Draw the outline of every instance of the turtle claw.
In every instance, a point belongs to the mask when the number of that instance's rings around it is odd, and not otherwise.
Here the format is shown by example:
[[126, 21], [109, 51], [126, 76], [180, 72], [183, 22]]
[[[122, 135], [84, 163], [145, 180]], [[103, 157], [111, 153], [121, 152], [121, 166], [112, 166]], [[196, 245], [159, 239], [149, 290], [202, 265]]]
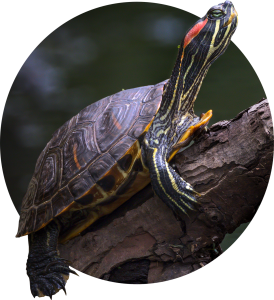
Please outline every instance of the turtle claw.
[[[196, 196], [200, 197], [201, 195], [201, 194], [194, 190], [194, 188], [188, 183], [186, 183], [185, 186], [186, 190], [195, 196]], [[196, 202], [196, 199], [194, 198], [195, 201], [193, 202]]]
[[72, 273], [78, 276], [79, 275], [66, 264], [69, 262], [59, 257], [51, 257], [51, 259], [46, 259], [43, 264], [41, 261], [38, 265], [34, 263], [28, 262], [27, 268], [27, 272], [30, 280], [30, 284], [31, 292], [34, 297], [37, 296], [41, 297], [48, 296], [52, 299], [52, 296], [62, 289], [66, 295], [66, 291], [65, 286], [71, 272]]
[[201, 194], [196, 191], [193, 189], [192, 192], [195, 196], [201, 197]]
[[65, 295], [67, 295], [65, 287], [63, 287], [62, 290], [64, 291]]
[[[63, 265], [65, 265], [67, 267], [68, 265], [72, 265], [72, 262], [63, 258], [58, 257], [57, 260], [54, 260], [47, 264], [47, 266], [45, 268], [44, 273], [47, 273], [49, 268], [54, 265], [58, 265], [59, 263], [59, 267]], [[78, 274], [72, 270], [69, 269], [71, 273], [73, 273], [77, 275], [78, 277]]]

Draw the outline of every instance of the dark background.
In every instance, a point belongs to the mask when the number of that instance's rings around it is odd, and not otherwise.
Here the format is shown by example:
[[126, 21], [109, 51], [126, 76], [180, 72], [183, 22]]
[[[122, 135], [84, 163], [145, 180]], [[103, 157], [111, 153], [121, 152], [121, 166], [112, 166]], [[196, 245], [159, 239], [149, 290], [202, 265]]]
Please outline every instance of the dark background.
[[[174, 65], [179, 45], [186, 31], [198, 18], [193, 15], [172, 7], [149, 3], [123, 3], [102, 7], [85, 13], [69, 21], [50, 34], [31, 54], [19, 72], [10, 91], [3, 115], [1, 135], [1, 149], [3, 170], [9, 192], [17, 210], [20, 210], [21, 201], [26, 191], [38, 156], [56, 129], [86, 106], [104, 97], [125, 89], [146, 85], [155, 84], [168, 78]], [[226, 53], [213, 64], [205, 80], [195, 104], [196, 115], [213, 108], [213, 117], [211, 123], [234, 117], [237, 113], [260, 100], [265, 94], [258, 78], [252, 67], [237, 47], [232, 42]], [[227, 236], [222, 245], [225, 250], [238, 238], [247, 225], [243, 225], [232, 234]]]

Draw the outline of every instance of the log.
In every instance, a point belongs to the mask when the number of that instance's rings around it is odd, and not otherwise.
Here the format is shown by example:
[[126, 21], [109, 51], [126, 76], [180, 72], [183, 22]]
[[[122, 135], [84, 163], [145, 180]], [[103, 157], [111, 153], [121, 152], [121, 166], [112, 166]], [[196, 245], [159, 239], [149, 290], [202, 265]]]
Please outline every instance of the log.
[[179, 218], [157, 197], [153, 193], [150, 185], [141, 191], [110, 215], [99, 220], [78, 236], [64, 245], [58, 245], [61, 256], [72, 262], [72, 266], [78, 270], [95, 277], [115, 282], [132, 283], [150, 283], [168, 280], [188, 274], [204, 266], [219, 256], [222, 252], [220, 244], [227, 233], [231, 233], [243, 223], [251, 221], [257, 210], [263, 198], [268, 182], [271, 170], [273, 154], [273, 126], [268, 101], [265, 99], [243, 111], [230, 121], [221, 121], [211, 126], [207, 132], [198, 137], [194, 143], [176, 156], [171, 163], [175, 170], [192, 185], [201, 195], [197, 209]]

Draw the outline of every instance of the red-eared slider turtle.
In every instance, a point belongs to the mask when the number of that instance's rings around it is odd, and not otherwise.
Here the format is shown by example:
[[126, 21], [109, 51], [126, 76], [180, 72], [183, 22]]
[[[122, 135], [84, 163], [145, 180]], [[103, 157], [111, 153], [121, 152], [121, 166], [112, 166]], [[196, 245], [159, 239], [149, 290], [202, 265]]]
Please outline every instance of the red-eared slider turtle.
[[77, 235], [99, 218], [114, 211], [118, 207], [151, 182], [154, 192], [176, 213], [194, 208], [196, 191], [178, 175], [168, 163], [181, 147], [189, 143], [196, 133], [201, 131], [207, 124], [212, 114], [211, 110], [199, 118], [194, 114], [193, 107], [203, 80], [210, 66], [226, 49], [237, 26], [237, 14], [230, 0], [211, 8], [204, 17], [197, 21], [187, 32], [180, 46], [176, 62], [170, 79], [153, 86], [148, 86], [122, 91], [88, 106], [57, 130], [39, 157], [26, 194], [23, 200], [17, 237], [28, 235], [30, 248], [27, 264], [27, 271], [33, 296], [51, 296], [61, 289], [65, 290], [65, 284], [71, 270], [67, 261], [59, 257], [57, 248], [58, 242], [64, 242]]

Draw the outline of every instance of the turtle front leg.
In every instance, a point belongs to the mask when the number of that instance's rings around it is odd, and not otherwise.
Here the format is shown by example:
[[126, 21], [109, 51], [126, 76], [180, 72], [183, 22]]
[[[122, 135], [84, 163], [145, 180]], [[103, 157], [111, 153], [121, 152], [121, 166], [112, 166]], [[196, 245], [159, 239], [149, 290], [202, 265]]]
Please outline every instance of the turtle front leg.
[[57, 248], [59, 232], [58, 224], [53, 221], [50, 224], [36, 232], [29, 235], [29, 254], [27, 262], [27, 271], [30, 281], [30, 287], [32, 295], [41, 297], [46, 296], [52, 297], [55, 294], [62, 288], [66, 294], [65, 285], [69, 277], [69, 273], [73, 273], [77, 275], [74, 271], [69, 268], [68, 261], [59, 257]]
[[168, 161], [170, 161], [180, 149], [189, 145], [191, 141], [201, 134], [204, 131], [208, 131], [207, 126], [212, 116], [212, 110], [210, 110], [206, 113], [201, 114], [199, 122], [194, 125], [190, 126], [184, 133], [177, 143], [172, 147], [172, 150], [170, 155]]
[[187, 214], [187, 209], [194, 210], [195, 203], [197, 203], [196, 197], [201, 195], [195, 191], [192, 186], [188, 183], [175, 172], [168, 163], [166, 157], [166, 148], [164, 146], [156, 148], [146, 148], [146, 159], [150, 173], [152, 187], [154, 191], [161, 200], [165, 203], [177, 214], [180, 212]]

